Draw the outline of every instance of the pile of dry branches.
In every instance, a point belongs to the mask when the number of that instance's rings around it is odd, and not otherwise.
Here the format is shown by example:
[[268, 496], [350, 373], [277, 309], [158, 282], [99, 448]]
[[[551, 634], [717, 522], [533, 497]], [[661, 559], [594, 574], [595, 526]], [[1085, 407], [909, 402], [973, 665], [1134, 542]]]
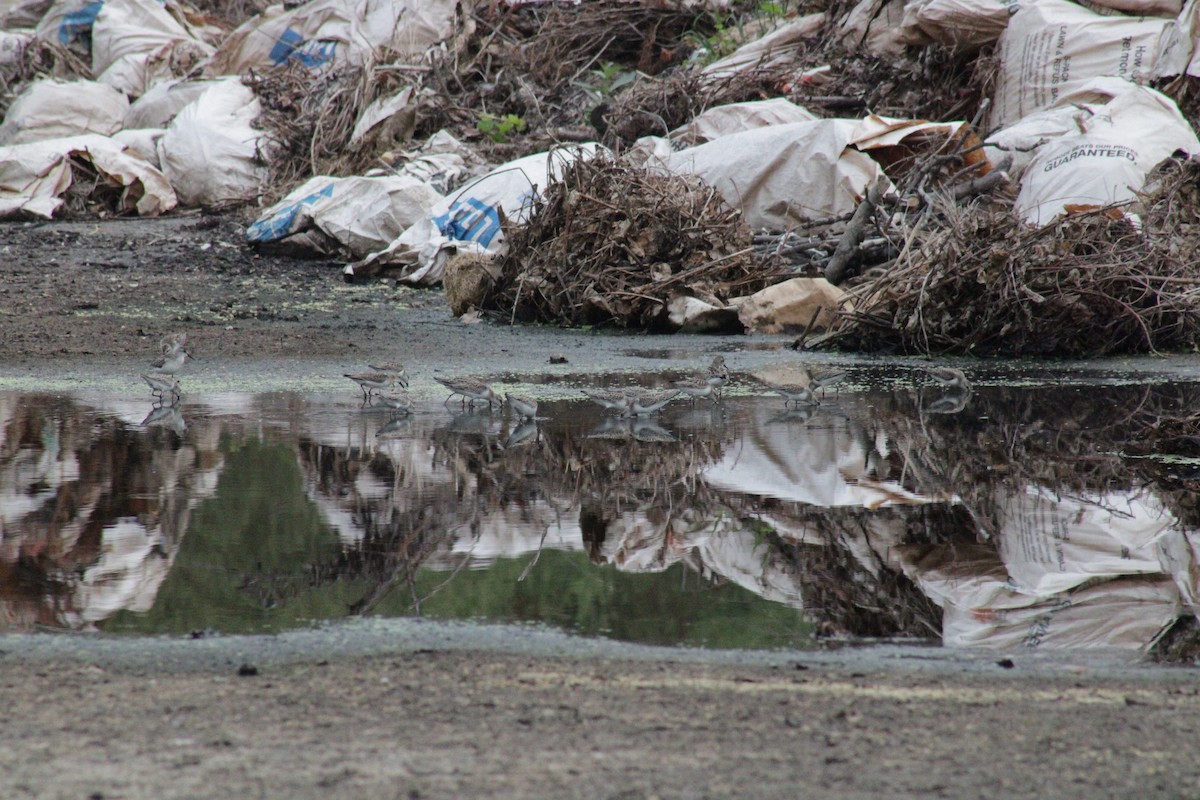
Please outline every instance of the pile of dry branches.
[[729, 207], [716, 190], [690, 178], [654, 174], [604, 157], [574, 161], [537, 202], [526, 225], [505, 227], [508, 249], [499, 262], [501, 275], [486, 306], [513, 320], [651, 328], [664, 325], [669, 301], [686, 294], [720, 306], [732, 296], [748, 294], [762, 287], [762, 277], [753, 266], [750, 233], [739, 212]]
[[393, 142], [376, 142], [369, 137], [353, 146], [347, 146], [356, 122], [362, 111], [374, 100], [400, 91], [412, 77], [411, 68], [378, 65], [370, 67], [347, 66], [315, 74], [298, 64], [263, 72], [249, 71], [244, 80], [257, 96], [264, 109], [255, 124], [264, 131], [270, 146], [265, 154], [272, 176], [267, 184], [275, 190], [266, 200], [271, 203], [311, 176], [322, 174], [340, 175], [359, 174], [375, 164], [380, 152]]
[[1134, 209], [1138, 220], [1111, 208], [1072, 215], [1039, 229], [1023, 224], [1012, 213], [943, 203], [936, 226], [925, 217], [907, 232], [907, 246], [891, 270], [852, 292], [855, 309], [825, 343], [851, 349], [978, 354], [1084, 356], [1192, 348], [1200, 343], [1200, 281], [1195, 274], [1200, 248], [1200, 163], [1171, 161], [1163, 165]]

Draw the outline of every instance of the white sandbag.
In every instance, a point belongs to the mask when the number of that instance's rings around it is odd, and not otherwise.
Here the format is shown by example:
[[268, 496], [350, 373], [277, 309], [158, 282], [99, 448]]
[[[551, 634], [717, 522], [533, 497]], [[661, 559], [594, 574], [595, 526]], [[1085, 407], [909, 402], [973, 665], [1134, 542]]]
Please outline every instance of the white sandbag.
[[740, 208], [752, 229], [788, 230], [803, 222], [852, 212], [869, 186], [878, 180], [888, 180], [876, 161], [848, 145], [860, 123], [853, 120], [819, 120], [810, 122], [771, 126], [734, 134], [672, 154], [666, 162], [669, 172], [695, 175], [718, 190], [733, 207]]
[[124, 129], [113, 134], [111, 139], [125, 146], [128, 150], [153, 165], [157, 169], [161, 169], [159, 162], [158, 147], [159, 142], [166, 132], [165, 128], [152, 128], [148, 129]]
[[70, 161], [72, 157], [87, 161], [114, 185], [125, 187], [118, 211], [135, 211], [142, 216], [152, 216], [168, 211], [176, 205], [176, 197], [164, 174], [111, 138], [94, 134], [0, 147], [0, 217], [24, 213], [50, 218], [63, 203], [58, 197], [72, 184]]
[[[1021, 177], [1021, 186], [1013, 209], [1032, 225], [1042, 225], [1065, 213], [1133, 200], [1156, 165], [1177, 151], [1200, 155], [1200, 141], [1173, 101], [1156, 91], [1142, 87], [1131, 86], [1104, 104], [1088, 105], [1076, 94], [1077, 102], [1061, 106], [1073, 112], [1068, 130], [1037, 149]], [[1035, 121], [1046, 127], [1065, 120], [1050, 115], [1037, 117]], [[1011, 143], [1019, 137], [1000, 135]]]
[[124, 121], [124, 128], [165, 128], [183, 108], [196, 100], [217, 81], [208, 80], [180, 80], [166, 81], [155, 85], [131, 104]]
[[222, 43], [206, 70], [208, 77], [239, 74], [250, 68], [263, 68], [293, 63], [315, 70], [334, 64], [364, 65], [386, 50], [402, 56], [418, 55], [455, 34], [457, 0], [314, 0], [298, 6], [273, 5], [241, 25]]
[[262, 109], [255, 94], [235, 77], [214, 83], [195, 101], [180, 111], [159, 143], [159, 158], [164, 172], [184, 205], [201, 205], [233, 200], [244, 200], [256, 196], [268, 173], [260, 153], [267, 145], [251, 124]]
[[1058, 496], [1047, 490], [1030, 486], [1022, 493], [1003, 497], [999, 503], [1000, 525], [996, 535], [997, 547], [1015, 589], [1029, 595], [1046, 596], [1069, 590], [1096, 578], [1163, 573], [1155, 541], [1176, 526], [1176, 519], [1151, 497], [1132, 493], [1112, 493], [1085, 499]]
[[92, 133], [108, 136], [120, 129], [130, 105], [124, 94], [106, 85], [91, 81], [66, 82], [55, 79], [42, 79], [31, 84], [11, 105], [0, 127], [0, 145], [11, 145]]
[[[910, 0], [905, 6], [900, 26], [901, 37], [906, 44], [917, 45], [936, 43], [948, 46], [961, 53], [969, 54], [997, 41], [1007, 28], [1010, 19], [1020, 8], [1032, 5], [1039, 0]], [[1111, 8], [1137, 17], [1153, 16], [1176, 17], [1182, 8], [1182, 0], [1090, 0], [1091, 5]]]
[[532, 198], [560, 176], [565, 168], [579, 158], [589, 158], [606, 149], [595, 143], [585, 143], [531, 155], [505, 164], [440, 201], [426, 217], [411, 226], [385, 249], [346, 267], [346, 274], [351, 275], [385, 265], [394, 265], [400, 268], [400, 280], [417, 285], [435, 285], [439, 283], [451, 250], [496, 253], [503, 242], [501, 219], [523, 222]]
[[731, 54], [708, 65], [701, 71], [705, 76], [713, 78], [724, 78], [749, 70], [772, 67], [793, 60], [801, 51], [804, 41], [818, 33], [827, 19], [825, 13], [816, 13], [800, 17], [786, 23], [760, 38], [741, 46]]
[[732, 103], [710, 108], [668, 134], [669, 140], [688, 146], [705, 143], [729, 134], [775, 125], [812, 121], [819, 118], [806, 109], [784, 98], [773, 98], [767, 100]]
[[0, 30], [9, 32], [13, 32], [24, 29], [29, 29], [30, 35], [51, 5], [51, 0], [0, 0]]
[[1173, 20], [1100, 15], [1066, 0], [1039, 0], [1034, 4], [1022, 7], [1012, 18], [1000, 39], [1000, 70], [990, 116], [990, 127], [997, 128], [1009, 125], [1033, 112], [1051, 105], [1096, 77], [1111, 76], [1142, 84], [1155, 75], [1160, 50], [1172, 36], [1176, 26]]
[[342, 246], [356, 259], [386, 247], [406, 229], [426, 215], [443, 197], [426, 184], [409, 177], [353, 177], [341, 178], [318, 176], [312, 178], [264, 213], [247, 229], [246, 236], [249, 242], [277, 241], [308, 228], [315, 228]]
[[33, 30], [4, 30], [0, 25], [0, 84], [9, 84], [15, 76], [23, 70], [26, 47], [34, 40]]
[[906, 46], [901, 28], [904, 11], [904, 0], [862, 0], [842, 19], [836, 34], [848, 51], [854, 52], [861, 49], [875, 55], [887, 57], [902, 55]]
[[376, 169], [368, 170], [367, 175], [386, 174], [403, 175], [427, 184], [442, 195], [448, 194], [452, 188], [460, 186], [470, 177], [484, 171], [484, 162], [472, 149], [443, 129], [428, 138], [415, 150], [398, 152], [387, 158], [391, 168], [386, 172]]
[[214, 48], [202, 41], [169, 13], [166, 6], [154, 0], [105, 0], [92, 28], [92, 69], [98, 80], [121, 90], [133, 97], [137, 97], [156, 84], [186, 75], [214, 52]]
[[55, 0], [36, 26], [36, 39], [50, 46], [67, 48], [80, 55], [86, 60], [90, 59], [90, 42], [92, 27], [104, 4], [95, 0]]

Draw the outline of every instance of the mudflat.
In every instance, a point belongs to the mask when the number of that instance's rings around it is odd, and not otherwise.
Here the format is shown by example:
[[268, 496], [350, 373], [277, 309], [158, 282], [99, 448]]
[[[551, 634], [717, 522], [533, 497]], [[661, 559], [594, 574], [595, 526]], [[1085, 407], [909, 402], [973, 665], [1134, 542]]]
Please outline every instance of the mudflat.
[[[1200, 686], [1195, 669], [1142, 663], [1135, 654], [1039, 655], [875, 648], [807, 653], [716, 653], [609, 645], [563, 636], [544, 646], [515, 647], [530, 634], [520, 629], [423, 623], [418, 637], [381, 624], [353, 632], [369, 644], [349, 648], [338, 625], [292, 637], [206, 637], [197, 641], [46, 634], [0, 636], [0, 769], [6, 798], [423, 798], [1044, 797], [1187, 797], [1200, 795]], [[211, 384], [229, 370], [240, 387], [266, 366], [304, 357], [355, 366], [380, 354], [445, 370], [537, 369], [558, 353], [576, 370], [625, 368], [650, 347], [700, 360], [727, 339], [601, 335], [539, 327], [462, 324], [450, 316], [439, 292], [399, 287], [387, 279], [346, 285], [337, 262], [302, 261], [250, 251], [235, 217], [193, 215], [166, 219], [0, 225], [5, 276], [0, 288], [0, 372], [16, 383], [153, 358], [162, 334], [185, 329]]]

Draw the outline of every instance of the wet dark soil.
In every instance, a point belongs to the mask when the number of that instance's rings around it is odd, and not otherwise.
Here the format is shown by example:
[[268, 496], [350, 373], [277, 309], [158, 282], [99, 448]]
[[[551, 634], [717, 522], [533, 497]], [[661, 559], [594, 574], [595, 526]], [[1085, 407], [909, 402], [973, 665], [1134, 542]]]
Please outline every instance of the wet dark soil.
[[[892, 667], [885, 658], [864, 669], [848, 661], [720, 664], [654, 659], [529, 656], [478, 649], [432, 647], [387, 655], [336, 654], [316, 646], [301, 659], [277, 665], [258, 661], [264, 640], [246, 640], [225, 663], [168, 669], [152, 655], [113, 662], [102, 658], [21, 657], [21, 643], [0, 636], [0, 768], [7, 798], [353, 798], [566, 797], [611, 798], [979, 797], [1179, 797], [1200, 795], [1196, 721], [1200, 699], [1190, 669], [1147, 666], [1112, 676], [1064, 661], [1052, 670], [1026, 671], [1021, 654], [996, 654], [989, 669], [968, 669], [953, 657], [924, 672]], [[293, 260], [257, 253], [244, 245], [237, 217], [195, 215], [159, 220], [0, 224], [0, 365], [11, 370], [152, 355], [162, 333], [187, 329], [196, 355], [212, 360], [296, 357], [337, 359], [404, 352], [444, 363], [468, 357], [497, 369], [517, 367], [495, 358], [519, 335], [526, 364], [542, 363], [569, 340], [571, 362], [593, 345], [618, 353], [626, 345], [545, 329], [462, 325], [449, 316], [440, 292], [402, 288], [385, 279], [347, 286], [337, 263]], [[688, 357], [697, 358], [697, 340], [681, 337]]]

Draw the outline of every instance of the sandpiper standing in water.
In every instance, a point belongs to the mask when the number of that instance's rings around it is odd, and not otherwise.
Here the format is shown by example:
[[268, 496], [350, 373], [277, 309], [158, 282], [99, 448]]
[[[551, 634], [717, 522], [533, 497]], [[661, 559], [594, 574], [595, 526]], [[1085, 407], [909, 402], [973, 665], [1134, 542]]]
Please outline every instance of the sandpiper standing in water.
[[536, 418], [538, 406], [537, 400], [510, 392], [506, 392], [505, 400], [514, 413], [525, 419], [532, 419]]
[[494, 403], [501, 403], [500, 397], [495, 393], [489, 385], [475, 378], [435, 378], [436, 381], [452, 392], [446, 400], [447, 404], [450, 399], [457, 395], [463, 398], [463, 405], [469, 402], [472, 406], [477, 402], [488, 402], [489, 411]]

